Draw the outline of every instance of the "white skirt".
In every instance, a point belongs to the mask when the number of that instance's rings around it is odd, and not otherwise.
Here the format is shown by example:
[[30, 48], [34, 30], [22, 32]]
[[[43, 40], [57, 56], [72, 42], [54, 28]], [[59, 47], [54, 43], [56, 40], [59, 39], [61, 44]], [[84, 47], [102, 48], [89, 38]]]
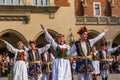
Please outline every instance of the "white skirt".
[[72, 80], [71, 70], [71, 66], [69, 60], [65, 59], [54, 59], [52, 63], [52, 80]]
[[94, 70], [92, 73], [93, 74], [98, 75], [96, 74], [100, 74], [100, 68], [99, 64], [100, 66], [99, 61], [92, 61]]
[[28, 80], [27, 72], [27, 68], [25, 62], [23, 61], [16, 61], [14, 65], [13, 72], [13, 80]]

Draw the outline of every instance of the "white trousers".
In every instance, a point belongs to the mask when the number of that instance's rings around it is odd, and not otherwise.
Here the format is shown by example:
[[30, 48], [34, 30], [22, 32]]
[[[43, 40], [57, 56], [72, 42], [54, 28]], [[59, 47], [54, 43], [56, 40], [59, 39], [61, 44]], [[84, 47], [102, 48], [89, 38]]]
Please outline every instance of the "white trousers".
[[39, 75], [35, 77], [33, 77], [29, 80], [42, 80], [42, 74]]
[[100, 70], [99, 61], [92, 61], [94, 70], [92, 73], [93, 74], [100, 74]]
[[78, 80], [92, 80], [92, 74], [79, 74], [78, 72]]
[[101, 70], [101, 77], [103, 78], [108, 77], [109, 71], [110, 70]]
[[51, 74], [43, 74], [42, 76], [43, 80], [49, 80], [49, 75]]

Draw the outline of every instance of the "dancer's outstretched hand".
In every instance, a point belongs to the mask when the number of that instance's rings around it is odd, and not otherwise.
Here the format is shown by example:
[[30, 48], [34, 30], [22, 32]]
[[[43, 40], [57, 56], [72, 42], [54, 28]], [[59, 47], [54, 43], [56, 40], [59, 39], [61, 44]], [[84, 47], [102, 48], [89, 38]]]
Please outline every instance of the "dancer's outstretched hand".
[[120, 45], [117, 46], [120, 48]]
[[43, 30], [45, 30], [44, 26], [41, 24], [40, 25]]
[[107, 32], [109, 31], [109, 27], [104, 27], [106, 28], [102, 31]]
[[4, 39], [0, 39], [1, 42], [5, 42], [5, 40]]

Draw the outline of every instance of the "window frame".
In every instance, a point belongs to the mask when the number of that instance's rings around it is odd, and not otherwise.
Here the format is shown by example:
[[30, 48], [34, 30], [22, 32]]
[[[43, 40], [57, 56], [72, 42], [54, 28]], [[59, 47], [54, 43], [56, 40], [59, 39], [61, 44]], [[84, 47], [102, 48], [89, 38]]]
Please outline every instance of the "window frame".
[[[8, 5], [13, 5], [13, 0], [9, 0], [5, 0], [5, 4]], [[11, 3], [8, 2], [10, 1]]]
[[[99, 2], [94, 2], [93, 5], [94, 16], [102, 16], [101, 15], [101, 3]], [[96, 6], [96, 4], [99, 5], [99, 9], [100, 13], [99, 15], [96, 14], [95, 4]]]
[[3, 3], [0, 3], [0, 5], [4, 5], [4, 3], [5, 5], [4, 0], [0, 1]]
[[14, 5], [20, 5], [20, 0], [18, 0], [18, 2], [17, 4], [15, 0], [13, 2]]

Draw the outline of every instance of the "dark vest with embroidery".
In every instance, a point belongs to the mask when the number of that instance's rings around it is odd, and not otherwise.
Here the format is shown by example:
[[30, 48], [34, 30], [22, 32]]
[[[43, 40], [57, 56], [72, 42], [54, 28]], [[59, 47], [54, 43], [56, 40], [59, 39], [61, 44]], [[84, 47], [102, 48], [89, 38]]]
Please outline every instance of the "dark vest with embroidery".
[[[88, 74], [92, 72], [93, 70], [92, 59], [88, 59], [90, 58], [85, 58], [86, 56], [85, 56], [83, 51], [82, 48], [80, 41], [76, 41], [75, 44], [78, 57], [78, 62], [77, 60], [76, 67], [76, 72], [81, 73], [87, 73]], [[91, 58], [93, 57], [92, 56], [91, 51], [92, 53], [92, 47], [91, 49], [89, 39], [87, 42], [86, 40], [87, 52], [87, 56], [90, 56], [91, 56]], [[80, 56], [82, 58], [79, 59]]]
[[105, 49], [106, 53], [106, 57], [105, 59], [104, 55], [102, 51], [99, 51], [100, 59], [100, 70], [108, 70], [109, 68], [109, 64], [107, 59], [109, 59], [108, 55], [109, 56], [107, 49], [106, 51]]
[[44, 53], [41, 55], [43, 64], [42, 65], [42, 72], [45, 74], [49, 74], [51, 69], [51, 63], [52, 59], [50, 54], [52, 53], [47, 53], [47, 62], [44, 55]]
[[[34, 58], [32, 50], [29, 50], [28, 52], [29, 60], [28, 58], [29, 62], [29, 67], [28, 74], [30, 77], [34, 77], [40, 75], [42, 70], [41, 71], [40, 59], [41, 61], [41, 56], [38, 51], [38, 49], [36, 49], [35, 52], [35, 56], [36, 60], [34, 60]], [[36, 61], [37, 61], [37, 62], [36, 63]]]
[[99, 53], [97, 51], [96, 56], [93, 51], [92, 55], [92, 59], [95, 60], [99, 60]]
[[[76, 41], [75, 44], [78, 57], [79, 56], [84, 56], [84, 52], [83, 54], [82, 49], [80, 41]], [[91, 55], [92, 49], [90, 45], [90, 43], [88, 39], [86, 43], [87, 48], [87, 52], [88, 50], [87, 55]], [[80, 53], [80, 51], [81, 51], [81, 52]]]
[[[35, 50], [35, 55], [36, 61], [37, 61], [41, 60], [41, 56], [38, 52], [38, 49]], [[28, 53], [29, 57], [29, 61], [34, 61], [34, 57], [31, 49], [30, 51], [29, 49]]]
[[22, 60], [24, 61], [25, 59], [24, 60], [25, 52], [23, 50], [22, 52], [18, 52], [17, 55], [16, 59], [17, 61]]
[[47, 61], [46, 60], [44, 54], [44, 53], [41, 55], [42, 61], [43, 62], [48, 62], [52, 61], [51, 56], [50, 54], [52, 53], [48, 53], [47, 56]]
[[[99, 51], [100, 59], [105, 59], [104, 55], [102, 51]], [[109, 51], [105, 50], [106, 54], [106, 59], [110, 58], [108, 57], [109, 55], [108, 56], [108, 52]]]
[[62, 48], [62, 49], [59, 47], [57, 47], [56, 51], [58, 55], [56, 56], [59, 58], [65, 58], [66, 59], [67, 58], [67, 54], [68, 50], [67, 48]]

